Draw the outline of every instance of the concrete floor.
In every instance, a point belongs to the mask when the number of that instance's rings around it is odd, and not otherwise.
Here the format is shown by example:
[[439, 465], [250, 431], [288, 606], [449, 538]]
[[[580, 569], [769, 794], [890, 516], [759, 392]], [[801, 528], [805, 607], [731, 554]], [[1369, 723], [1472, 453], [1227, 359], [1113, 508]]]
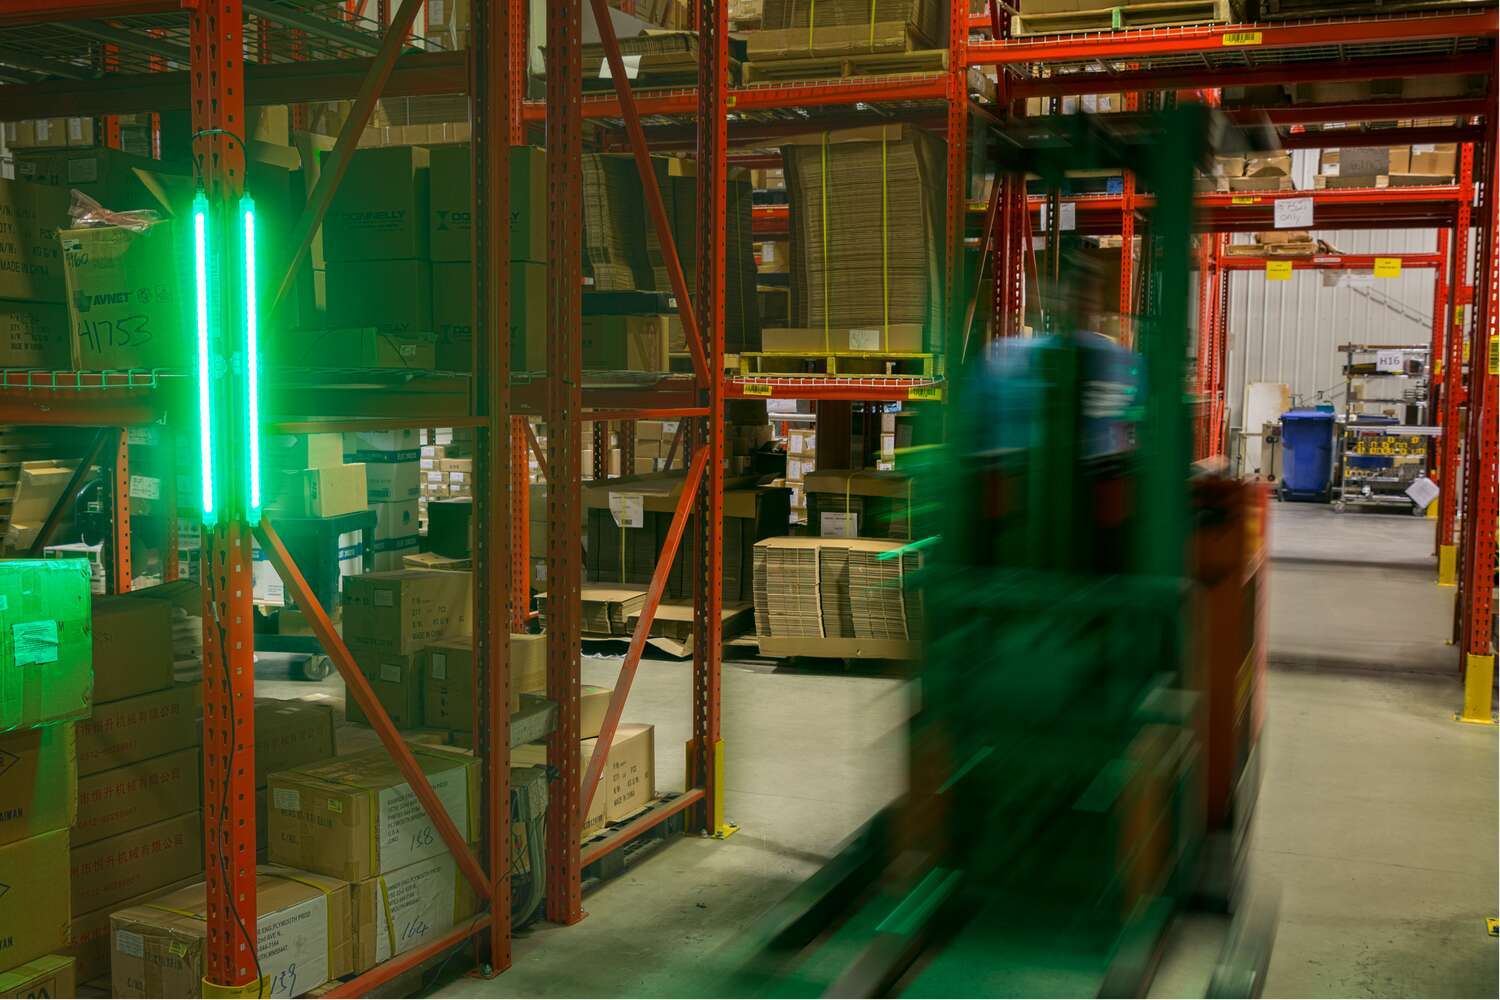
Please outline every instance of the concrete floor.
[[[1335, 514], [1325, 506], [1275, 505], [1272, 532], [1271, 651], [1264, 776], [1256, 823], [1250, 876], [1258, 888], [1279, 895], [1279, 930], [1267, 984], [1267, 996], [1496, 996], [1496, 941], [1485, 934], [1484, 919], [1497, 913], [1497, 731], [1458, 724], [1450, 717], [1459, 700], [1455, 651], [1444, 644], [1452, 594], [1434, 585], [1430, 520], [1386, 515]], [[458, 997], [712, 995], [717, 958], [756, 917], [814, 872], [856, 826], [902, 789], [909, 690], [897, 679], [856, 672], [816, 673], [731, 662], [723, 670], [727, 813], [742, 830], [724, 843], [689, 838], [671, 843], [585, 897], [586, 920], [569, 929], [540, 924], [516, 937], [512, 970], [488, 983], [449, 977], [432, 995]], [[682, 788], [690, 667], [651, 659], [642, 665], [627, 706], [626, 720], [656, 723], [659, 787]], [[584, 682], [611, 683], [619, 660], [589, 657]], [[1170, 960], [1193, 961], [1191, 934]]]

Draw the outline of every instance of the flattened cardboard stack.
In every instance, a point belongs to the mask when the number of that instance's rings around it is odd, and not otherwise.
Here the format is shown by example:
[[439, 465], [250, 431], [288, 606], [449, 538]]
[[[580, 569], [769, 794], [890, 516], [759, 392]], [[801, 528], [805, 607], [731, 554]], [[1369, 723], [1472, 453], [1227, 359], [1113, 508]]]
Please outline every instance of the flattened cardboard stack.
[[[619, 47], [634, 88], [696, 85], [699, 59], [698, 33], [690, 31], [661, 31], [647, 30], [638, 35], [618, 38]], [[585, 90], [614, 90], [602, 43], [583, 44], [581, 58]], [[732, 56], [727, 62], [731, 86], [739, 82], [740, 60]]]
[[921, 610], [919, 598], [906, 582], [906, 575], [920, 568], [920, 553], [887, 554], [901, 548], [900, 542], [871, 539], [772, 538], [755, 543], [755, 618], [758, 638], [763, 654], [850, 657], [901, 658], [913, 655], [920, 632]]
[[792, 325], [820, 331], [872, 328], [882, 332], [871, 346], [888, 351], [886, 335], [890, 327], [911, 323], [927, 331], [936, 327], [940, 305], [943, 163], [941, 143], [910, 126], [886, 126], [825, 133], [783, 147], [789, 201], [791, 304]]
[[749, 57], [754, 60], [904, 50], [935, 47], [943, 32], [942, 5], [934, 0], [763, 0], [759, 30], [747, 34]]
[[597, 291], [627, 291], [654, 287], [642, 235], [645, 225], [639, 176], [632, 156], [620, 154], [585, 154], [582, 158], [584, 271], [585, 279], [592, 278], [592, 288]]

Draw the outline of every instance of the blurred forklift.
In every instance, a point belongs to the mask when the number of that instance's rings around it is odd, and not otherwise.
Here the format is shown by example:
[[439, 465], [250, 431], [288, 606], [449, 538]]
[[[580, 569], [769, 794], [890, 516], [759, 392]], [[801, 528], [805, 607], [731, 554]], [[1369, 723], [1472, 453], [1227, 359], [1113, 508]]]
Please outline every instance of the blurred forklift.
[[[999, 175], [1030, 176], [1055, 195], [1071, 170], [1107, 167], [1130, 170], [1157, 201], [1139, 257], [1146, 272], [1132, 346], [1101, 335], [1087, 317], [1091, 277], [1055, 224], [1040, 252], [1038, 335], [951, 352], [945, 447], [924, 452], [926, 475], [944, 478], [943, 536], [914, 543], [926, 560], [920, 578], [930, 640], [919, 672], [920, 706], [910, 725], [909, 793], [857, 833], [835, 859], [776, 908], [734, 956], [729, 991], [754, 996], [1030, 996], [1259, 995], [1270, 950], [1275, 903], [1245, 896], [1245, 850], [1257, 787], [1264, 662], [1264, 487], [1193, 465], [1188, 314], [1194, 171], [1215, 153], [1254, 148], [1262, 133], [1237, 130], [1208, 108], [1188, 104], [1133, 116], [1059, 116], [1026, 120], [998, 133], [993, 153]], [[1178, 947], [1187, 928], [1195, 947]]]

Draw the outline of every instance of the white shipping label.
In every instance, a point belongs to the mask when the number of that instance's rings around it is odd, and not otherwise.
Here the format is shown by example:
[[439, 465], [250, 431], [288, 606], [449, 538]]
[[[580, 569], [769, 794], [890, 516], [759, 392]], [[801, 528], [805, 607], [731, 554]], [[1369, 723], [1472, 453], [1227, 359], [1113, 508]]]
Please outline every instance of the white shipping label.
[[1376, 370], [1382, 372], [1399, 373], [1403, 371], [1404, 359], [1403, 351], [1378, 351], [1376, 358]]
[[296, 789], [280, 787], [273, 789], [272, 800], [273, 807], [280, 810], [295, 812], [300, 810], [300, 792]]
[[267, 997], [297, 998], [313, 987], [321, 985], [329, 980], [328, 899], [320, 894], [289, 907], [259, 916], [257, 922], [257, 955], [261, 972], [267, 983]]
[[129, 495], [136, 498], [156, 500], [161, 498], [161, 480], [156, 477], [132, 474], [130, 478], [129, 487]]
[[452, 926], [455, 905], [456, 867], [451, 854], [445, 854], [426, 862], [410, 866], [378, 879], [375, 890], [381, 894], [374, 907], [377, 923], [375, 958], [379, 963], [439, 937]]
[[857, 512], [820, 512], [820, 534], [824, 537], [854, 538], [858, 536], [858, 524], [859, 516]]
[[376, 590], [373, 595], [373, 605], [377, 607], [394, 607], [394, 595], [392, 591], [388, 590]]
[[1076, 227], [1076, 204], [1069, 202], [1064, 202], [1060, 204], [1059, 215], [1059, 227], [1060, 231], [1073, 231]]
[[254, 601], [276, 605], [285, 604], [285, 590], [283, 582], [263, 552], [257, 547], [252, 547], [252, 590]]
[[349, 576], [359, 575], [364, 572], [363, 539], [363, 528], [353, 531], [340, 533], [338, 540], [338, 550], [340, 575], [339, 580], [339, 588], [342, 593], [344, 579]]
[[432, 652], [430, 660], [430, 675], [433, 679], [440, 680], [446, 680], [446, 655], [438, 652]]
[[380, 665], [379, 672], [379, 676], [382, 681], [393, 683], [400, 683], [402, 678], [402, 667], [400, 663], [395, 663], [385, 662]]
[[52, 120], [43, 118], [34, 121], [34, 132], [38, 143], [45, 143], [51, 138], [52, 126]]
[[879, 351], [881, 347], [881, 329], [849, 329], [849, 350], [854, 351]]
[[69, 141], [72, 143], [81, 143], [83, 139], [83, 128], [84, 118], [72, 117], [68, 119], [68, 129]]
[[[446, 847], [416, 796], [406, 783], [379, 791], [377, 819], [378, 870], [384, 872], [448, 852]], [[460, 832], [468, 831], [468, 786], [465, 767], [455, 767], [444, 771], [429, 774], [428, 778], [435, 794]]]
[[1284, 198], [1276, 200], [1274, 204], [1274, 228], [1279, 229], [1304, 229], [1313, 226], [1314, 198]]
[[1411, 153], [1414, 154], [1432, 153], [1436, 152], [1436, 144], [1413, 144], [1411, 147]]
[[608, 497], [610, 512], [617, 526], [621, 528], [639, 528], [644, 526], [643, 495], [634, 493], [617, 493], [611, 492]]
[[134, 446], [148, 446], [156, 444], [156, 428], [149, 426], [138, 426], [127, 429], [127, 444]]
[[13, 624], [12, 629], [13, 657], [15, 666], [37, 665], [55, 662], [59, 659], [59, 637], [57, 620], [45, 619]]
[[[628, 54], [621, 56], [622, 66], [628, 79], [636, 79], [639, 73], [641, 54]], [[607, 57], [601, 61], [598, 79], [612, 79], [612, 74]]]

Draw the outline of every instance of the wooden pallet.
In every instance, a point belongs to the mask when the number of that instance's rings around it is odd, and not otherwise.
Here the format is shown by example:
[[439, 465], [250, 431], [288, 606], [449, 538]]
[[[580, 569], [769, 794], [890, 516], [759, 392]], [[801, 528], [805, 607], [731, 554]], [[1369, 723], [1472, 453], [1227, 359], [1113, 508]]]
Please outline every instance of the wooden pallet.
[[771, 375], [794, 376], [825, 375], [869, 376], [898, 375], [932, 377], [935, 373], [935, 355], [926, 353], [851, 352], [745, 352], [740, 355], [740, 376]]
[[811, 56], [771, 59], [747, 62], [742, 66], [742, 75], [746, 84], [811, 79], [845, 78], [868, 76], [894, 77], [929, 74], [945, 70], [948, 65], [948, 51], [943, 48], [902, 52], [848, 53], [839, 55]]
[[1018, 37], [1086, 32], [1105, 32], [1149, 27], [1178, 26], [1211, 23], [1228, 23], [1235, 20], [1231, 0], [1166, 0], [1162, 2], [1108, 7], [1085, 10], [1012, 15], [1011, 34]]

